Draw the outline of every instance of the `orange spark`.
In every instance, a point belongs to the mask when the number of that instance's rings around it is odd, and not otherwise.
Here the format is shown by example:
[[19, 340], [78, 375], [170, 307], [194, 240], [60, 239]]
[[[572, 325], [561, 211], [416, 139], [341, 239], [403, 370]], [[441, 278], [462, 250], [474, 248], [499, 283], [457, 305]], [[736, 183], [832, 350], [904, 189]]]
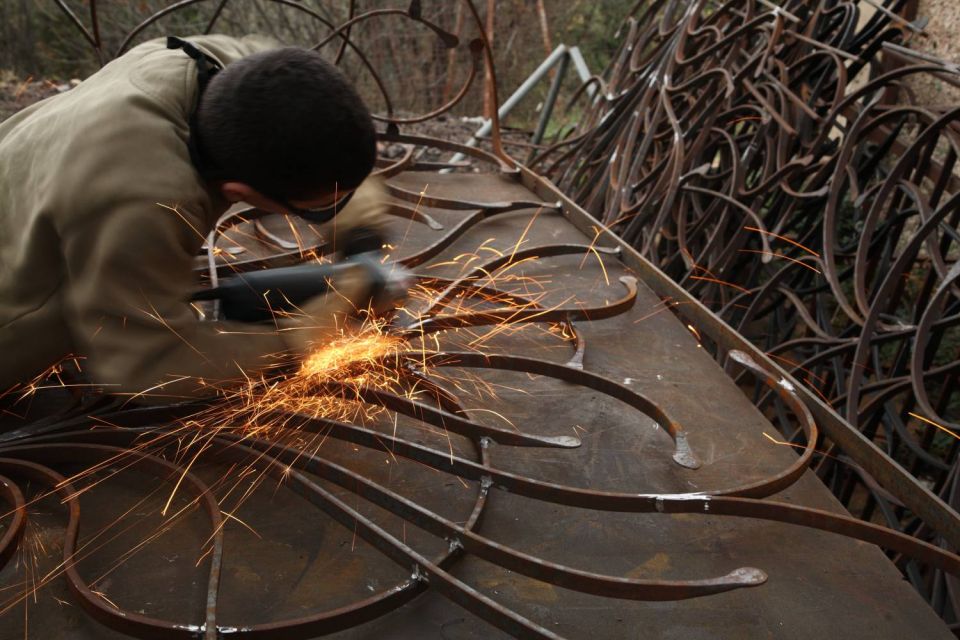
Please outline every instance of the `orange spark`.
[[733, 283], [715, 278], [702, 276], [698, 276], [692, 275], [689, 279], [695, 280], [699, 280], [711, 282], [722, 285], [730, 287], [738, 290], [746, 294], [751, 294], [752, 292], [740, 286]]
[[821, 272], [817, 269], [801, 261], [785, 255], [784, 254], [760, 250], [740, 249], [739, 252], [753, 253], [775, 257], [783, 258], [797, 264], [814, 272], [820, 274]]
[[912, 412], [908, 412], [908, 416], [909, 415], [923, 422], [933, 426], [942, 431], [957, 439], [960, 439], [960, 435], [953, 431], [925, 417], [918, 414]]
[[762, 234], [771, 236], [789, 243], [805, 251], [818, 258], [821, 257], [819, 253], [787, 237], [759, 228], [748, 226], [744, 226], [744, 229], [761, 233]]

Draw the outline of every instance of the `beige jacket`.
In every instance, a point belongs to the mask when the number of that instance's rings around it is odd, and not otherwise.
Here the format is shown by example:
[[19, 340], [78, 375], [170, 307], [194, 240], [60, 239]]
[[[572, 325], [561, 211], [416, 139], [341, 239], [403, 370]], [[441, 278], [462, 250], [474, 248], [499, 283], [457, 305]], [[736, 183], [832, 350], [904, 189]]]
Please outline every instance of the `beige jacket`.
[[[197, 175], [188, 157], [188, 118], [197, 97], [196, 64], [180, 50], [168, 50], [162, 40], [139, 45], [70, 91], [25, 109], [0, 124], [0, 393], [30, 378], [68, 354], [85, 356], [86, 375], [112, 393], [136, 393], [149, 389], [154, 400], [211, 393], [209, 383], [238, 378], [274, 364], [277, 354], [305, 349], [305, 341], [260, 325], [199, 322], [185, 299], [196, 284], [192, 266], [204, 236], [228, 204]], [[189, 39], [225, 64], [272, 45], [255, 37], [203, 36]], [[363, 187], [338, 219], [376, 205]], [[313, 304], [314, 318], [323, 316], [323, 305]], [[346, 307], [341, 299], [326, 314]]]

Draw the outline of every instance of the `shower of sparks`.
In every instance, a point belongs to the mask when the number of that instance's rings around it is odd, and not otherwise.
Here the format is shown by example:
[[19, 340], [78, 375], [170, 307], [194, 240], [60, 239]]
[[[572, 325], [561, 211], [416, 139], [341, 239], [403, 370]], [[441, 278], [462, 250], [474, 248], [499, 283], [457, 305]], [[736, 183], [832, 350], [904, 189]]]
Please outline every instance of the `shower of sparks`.
[[238, 388], [224, 392], [226, 402], [217, 403], [208, 410], [194, 417], [202, 427], [232, 424], [241, 424], [257, 437], [268, 437], [276, 422], [270, 416], [280, 410], [312, 417], [346, 421], [369, 422], [384, 409], [367, 405], [330, 392], [323, 387], [327, 383], [338, 383], [356, 390], [370, 388], [403, 394], [401, 374], [392, 364], [411, 346], [404, 338], [387, 332], [383, 321], [371, 321], [354, 331], [344, 330], [339, 337], [311, 352], [294, 372], [277, 378], [251, 378]]
[[[416, 328], [427, 320], [461, 314], [481, 314], [485, 311], [550, 310], [571, 302], [569, 296], [553, 306], [542, 306], [549, 280], [516, 273], [519, 263], [533, 261], [529, 258], [511, 262], [468, 279], [474, 285], [482, 277], [487, 290], [470, 289], [439, 300], [448, 290], [423, 281], [412, 290], [409, 301], [397, 314], [410, 320], [401, 330], [386, 320], [361, 311], [362, 324], [342, 327], [338, 337], [315, 349], [292, 368], [269, 376], [249, 377], [220, 389], [220, 398], [173, 425], [145, 433], [128, 450], [91, 465], [50, 491], [38, 493], [28, 506], [70, 485], [72, 492], [60, 499], [77, 498], [104, 481], [137, 466], [141, 453], [173, 460], [181, 471], [96, 532], [86, 536], [71, 558], [80, 563], [121, 534], [143, 526], [149, 529], [90, 584], [96, 585], [198, 508], [198, 495], [177, 495], [196, 462], [201, 461], [217, 436], [227, 434], [243, 440], [257, 438], [315, 453], [323, 443], [324, 435], [297, 433], [295, 417], [331, 419], [365, 425], [390, 412], [384, 407], [355, 399], [365, 389], [385, 391], [410, 400], [438, 399], [421, 384], [428, 374], [434, 384], [444, 383], [475, 399], [495, 398], [497, 385], [469, 373], [443, 374], [430, 370], [428, 355], [439, 352], [449, 336], [473, 349], [486, 340], [486, 336], [531, 329], [550, 338], [558, 346], [568, 345], [575, 337], [566, 324], [548, 323], [540, 325], [503, 319], [486, 333], [470, 327], [427, 334]], [[246, 466], [236, 464], [209, 486], [218, 497], [222, 526], [229, 520], [259, 534], [235, 514], [267, 476], [255, 459]], [[63, 561], [41, 576], [35, 552], [30, 570], [17, 593], [0, 602], [0, 615], [21, 604], [26, 618], [30, 599], [67, 569]], [[43, 389], [75, 387], [61, 363], [28, 383], [3, 393], [27, 402]], [[141, 510], [147, 498], [159, 492], [166, 494], [159, 524], [154, 518], [128, 518], [134, 509]], [[461, 265], [461, 275], [480, 260], [481, 251], [499, 257], [505, 254], [486, 246], [474, 253], [460, 255], [453, 263]], [[198, 567], [211, 554], [213, 534], [202, 546], [196, 563]], [[112, 607], [119, 608], [100, 588], [91, 590]], [[493, 287], [521, 288], [519, 293], [494, 293]], [[465, 409], [463, 413], [487, 411], [509, 424], [508, 418], [487, 410]], [[419, 375], [410, 377], [411, 367]]]
[[[316, 454], [326, 440], [323, 434], [301, 432], [297, 427], [306, 420], [325, 419], [367, 426], [384, 424], [396, 431], [397, 415], [383, 406], [359, 399], [365, 391], [387, 392], [406, 400], [431, 403], [440, 408], [437, 388], [449, 387], [459, 397], [481, 402], [496, 400], [498, 388], [525, 394], [525, 390], [494, 383], [461, 369], [438, 371], [430, 367], [431, 355], [442, 352], [451, 340], [461, 348], [477, 350], [495, 336], [514, 335], [522, 331], [549, 339], [539, 347], [569, 349], [576, 337], [566, 323], [513, 320], [512, 312], [546, 312], [578, 303], [568, 294], [550, 290], [551, 277], [533, 277], [523, 270], [537, 258], [511, 259], [491, 271], [478, 267], [490, 259], [516, 254], [525, 238], [503, 251], [493, 248], [493, 239], [442, 264], [459, 270], [458, 278], [467, 288], [452, 288], [448, 281], [423, 278], [411, 289], [407, 303], [395, 311], [395, 318], [379, 318], [366, 311], [358, 311], [359, 322], [341, 327], [338, 335], [283, 371], [244, 378], [219, 387], [219, 398], [170, 426], [144, 432], [128, 450], [89, 466], [51, 490], [38, 492], [28, 507], [70, 485], [73, 490], [68, 497], [76, 499], [103, 482], [137, 467], [143, 455], [159, 456], [176, 464], [180, 472], [79, 544], [73, 557], [77, 563], [97, 552], [109, 540], [136, 527], [146, 527], [136, 544], [122, 554], [96, 579], [100, 582], [198, 508], [200, 500], [184, 481], [208, 455], [217, 436], [227, 435], [240, 441], [258, 439]], [[238, 514], [241, 508], [268, 476], [257, 458], [246, 465], [235, 465], [209, 486], [217, 495], [223, 523], [232, 521], [258, 535]], [[71, 359], [53, 367], [29, 382], [1, 393], [27, 405], [41, 390], [53, 388], [96, 387], [75, 381], [68, 370], [81, 371], [79, 360]], [[18, 593], [0, 599], [0, 615], [18, 605], [23, 606], [67, 569], [62, 561], [44, 574], [33, 568]], [[424, 323], [462, 314], [475, 314], [511, 312], [490, 326], [425, 332]], [[159, 520], [128, 517], [134, 509], [142, 510], [149, 496], [160, 499]], [[465, 408], [461, 415], [467, 419], [478, 412], [510, 426], [509, 418], [487, 409]], [[213, 549], [212, 536], [199, 548], [197, 567], [206, 560]], [[417, 427], [449, 439], [450, 435], [431, 425], [418, 423]], [[590, 249], [583, 258], [594, 257], [603, 267], [601, 254]], [[115, 607], [103, 591], [93, 592]]]

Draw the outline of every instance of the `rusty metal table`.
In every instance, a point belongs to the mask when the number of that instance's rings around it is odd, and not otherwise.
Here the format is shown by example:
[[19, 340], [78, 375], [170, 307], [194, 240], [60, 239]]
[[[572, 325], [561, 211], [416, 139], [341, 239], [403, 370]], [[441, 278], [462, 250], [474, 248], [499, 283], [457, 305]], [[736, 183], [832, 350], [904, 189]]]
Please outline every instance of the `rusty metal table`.
[[[470, 556], [453, 564], [451, 572], [499, 603], [567, 638], [948, 638], [953, 636], [877, 547], [839, 535], [760, 520], [707, 515], [614, 513], [570, 507], [492, 490], [477, 530], [494, 540], [550, 561], [617, 576], [654, 579], [693, 579], [723, 575], [739, 567], [760, 567], [770, 578], [762, 585], [684, 601], [640, 602], [611, 599], [555, 587]], [[673, 461], [674, 442], [653, 420], [604, 395], [548, 377], [489, 370], [482, 376], [498, 389], [483, 409], [500, 415], [483, 422], [520, 424], [524, 433], [579, 436], [583, 445], [572, 450], [489, 445], [496, 468], [585, 489], [666, 494], [702, 492], [770, 477], [796, 461], [796, 451], [768, 439], [778, 432], [698, 342], [695, 327], [685, 327], [642, 282], [633, 308], [612, 318], [576, 323], [586, 343], [582, 366], [646, 395], [681, 424], [702, 467], [690, 470]], [[218, 619], [222, 625], [242, 626], [294, 617], [355, 602], [408, 576], [356, 535], [273, 482], [258, 484], [226, 530]], [[145, 528], [125, 527], [98, 541], [83, 574], [117, 605], [172, 618], [202, 618], [203, 580], [190, 578], [207, 534], [200, 518], [190, 517], [152, 540], [149, 553], [128, 553], [119, 567], [113, 561], [158, 524], [148, 515], [168, 497], [146, 475], [130, 470], [127, 482], [112, 482], [84, 493], [84, 508], [107, 522], [133, 508]], [[455, 521], [467, 520], [477, 495], [477, 486], [405, 459], [331, 440], [319, 452], [332, 460], [350, 459], [353, 468]], [[416, 273], [453, 277], [460, 267], [447, 261], [482, 246], [508, 253], [524, 237], [521, 248], [592, 241], [555, 210], [520, 209], [480, 221]], [[507, 636], [430, 589], [401, 608], [331, 636], [346, 638], [494, 638]], [[62, 579], [54, 580], [0, 618], [0, 639], [23, 638], [25, 621], [31, 638], [125, 638], [97, 623], [74, 604]], [[525, 261], [521, 272], [544, 283], [549, 303], [559, 304], [571, 293], [584, 305], [605, 305], [623, 294], [617, 278], [628, 271], [612, 257], [589, 254]], [[390, 182], [412, 192], [479, 202], [539, 200], [517, 181], [501, 175], [406, 172]], [[10, 579], [35, 561], [34, 581], [55, 563], [63, 525], [52, 497], [31, 507], [32, 524], [18, 558], [0, 576], [4, 594], [25, 586]], [[544, 332], [501, 333], [484, 344], [484, 350], [564, 361], [569, 349]], [[447, 543], [404, 525], [395, 518], [339, 489], [338, 495], [427, 555], [441, 551]], [[840, 505], [809, 471], [775, 499], [843, 513]], [[396, 258], [428, 245], [443, 233], [399, 218], [390, 224], [399, 239]], [[467, 439], [415, 429], [401, 420], [399, 428], [428, 444], [473, 457]], [[465, 212], [422, 207], [448, 229]], [[200, 474], [215, 478], [223, 469], [209, 464]]]

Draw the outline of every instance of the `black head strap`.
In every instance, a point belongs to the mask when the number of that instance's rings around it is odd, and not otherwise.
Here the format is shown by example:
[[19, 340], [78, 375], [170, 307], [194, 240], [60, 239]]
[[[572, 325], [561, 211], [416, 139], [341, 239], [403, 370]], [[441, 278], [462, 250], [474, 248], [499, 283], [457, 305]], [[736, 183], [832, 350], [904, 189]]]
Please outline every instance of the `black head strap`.
[[214, 169], [209, 159], [202, 151], [202, 143], [199, 135], [198, 120], [198, 111], [201, 98], [210, 80], [223, 68], [219, 61], [204, 52], [189, 42], [181, 38], [173, 36], [167, 36], [167, 49], [181, 49], [196, 62], [197, 68], [198, 91], [196, 104], [189, 117], [189, 127], [190, 131], [188, 146], [191, 160], [200, 173], [206, 177], [210, 177]]

